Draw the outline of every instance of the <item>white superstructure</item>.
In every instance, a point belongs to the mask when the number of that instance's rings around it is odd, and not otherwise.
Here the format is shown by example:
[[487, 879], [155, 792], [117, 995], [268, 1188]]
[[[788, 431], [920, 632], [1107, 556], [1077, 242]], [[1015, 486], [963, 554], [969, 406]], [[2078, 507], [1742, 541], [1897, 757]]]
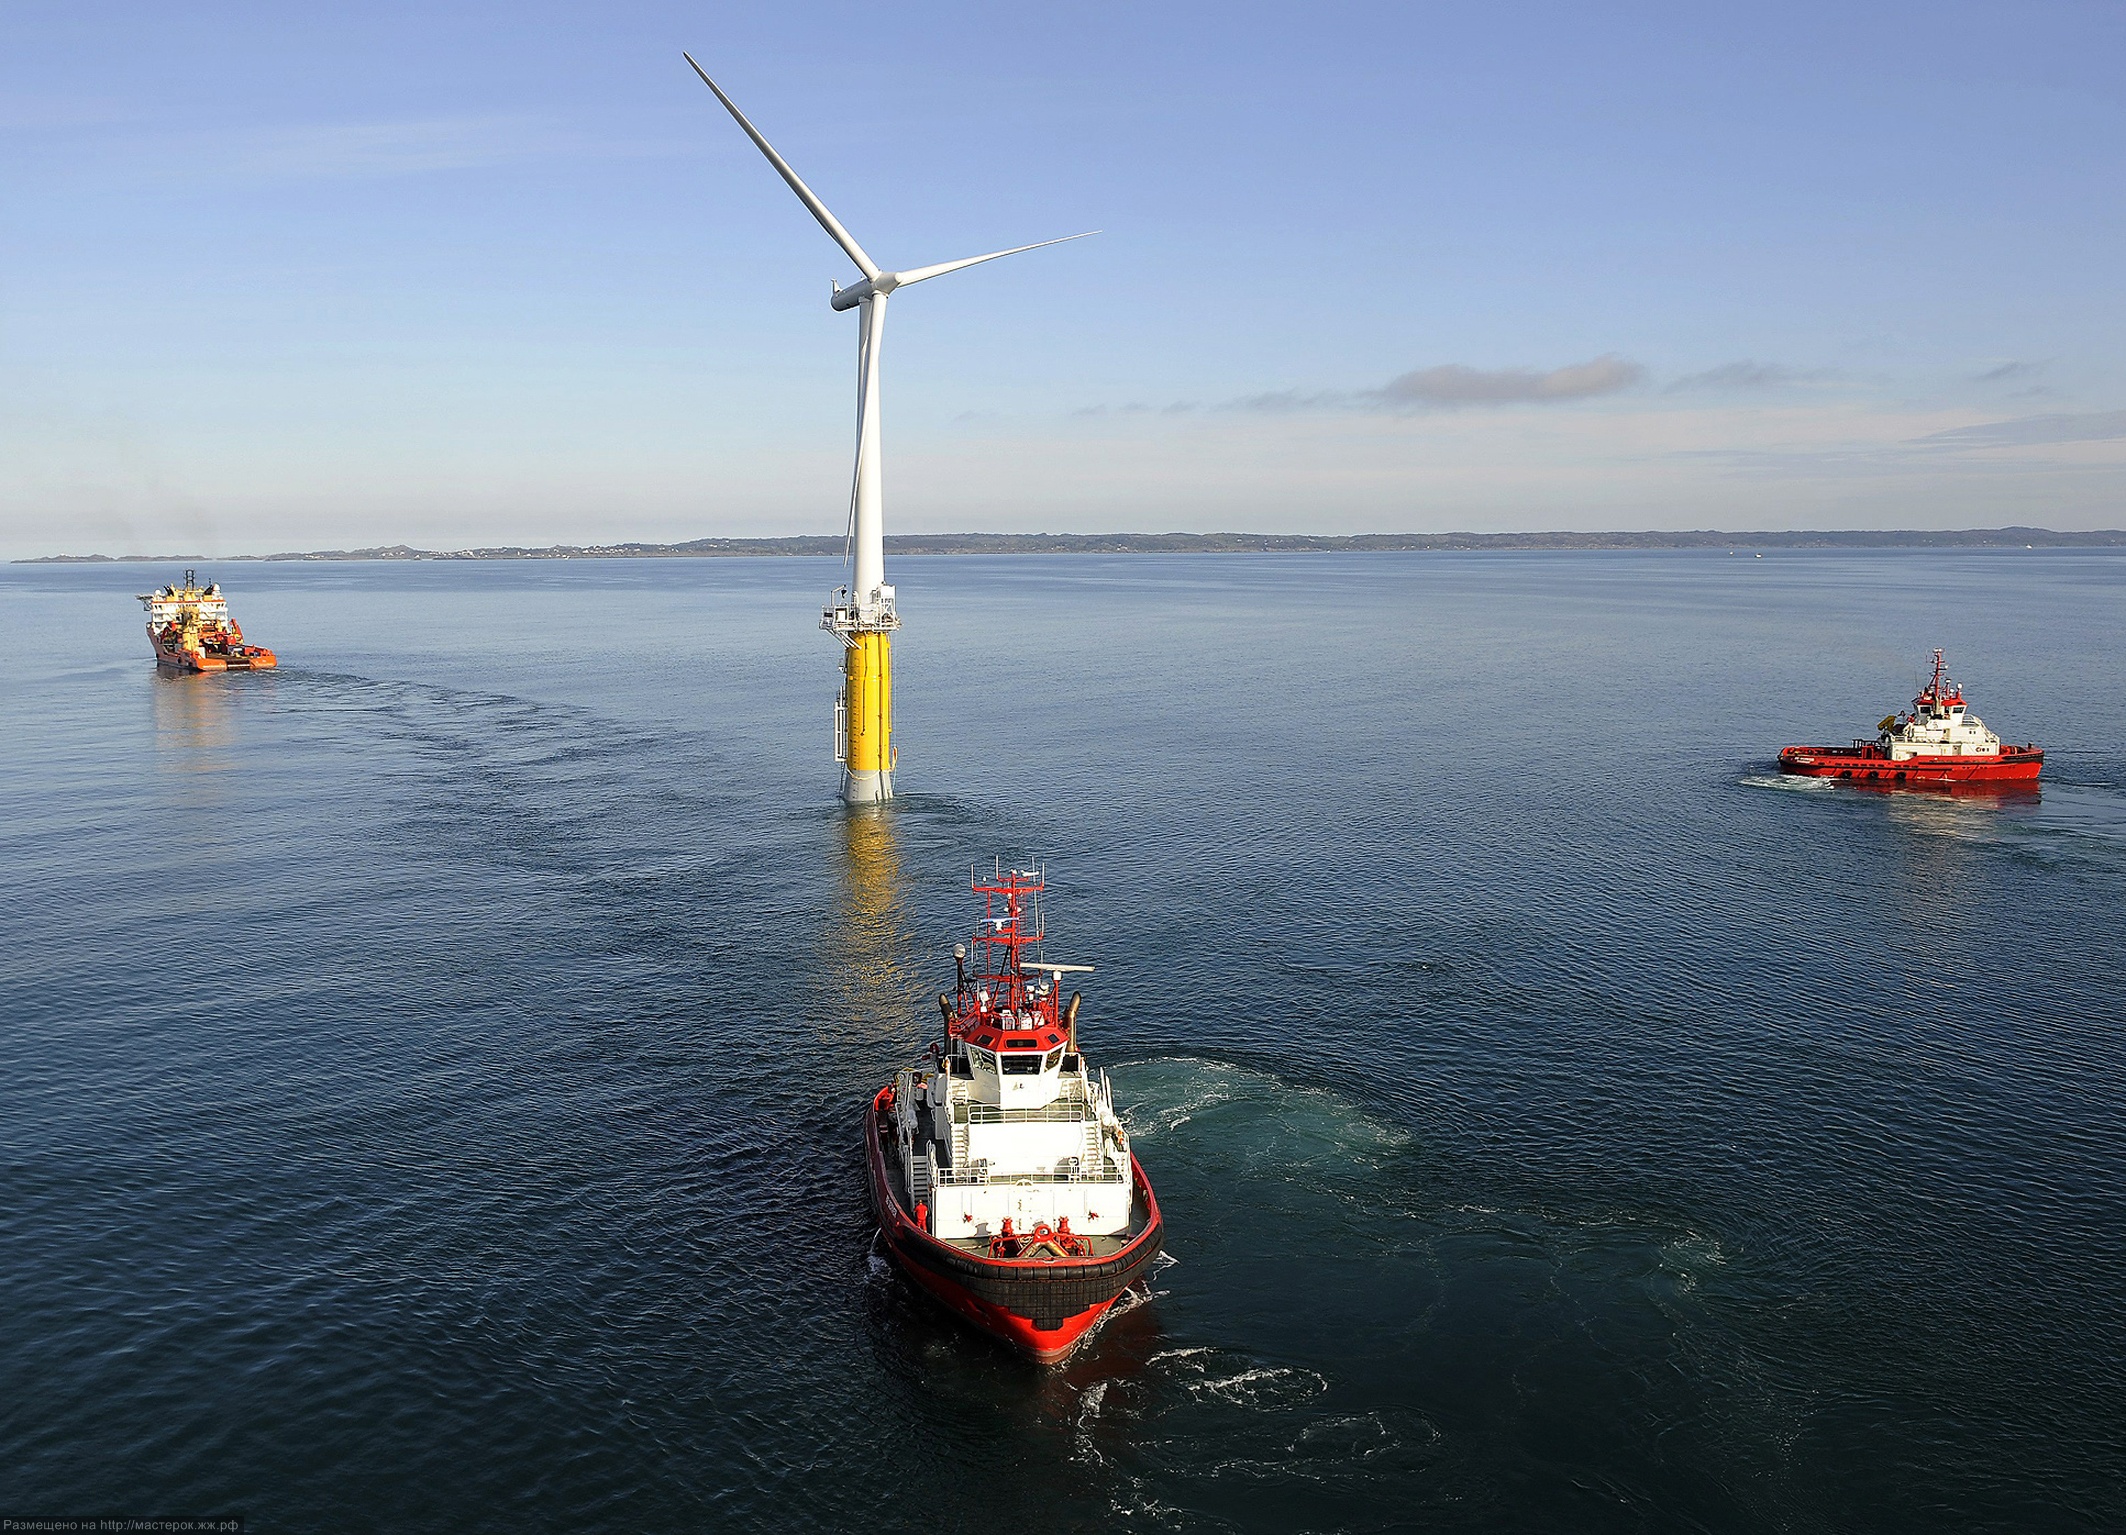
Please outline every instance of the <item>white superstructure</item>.
[[196, 617], [197, 627], [210, 630], [229, 627], [229, 608], [217, 581], [202, 589], [192, 586], [191, 572], [187, 572], [187, 580], [183, 588], [173, 584], [137, 597], [145, 609], [150, 632], [159, 632], [169, 623], [182, 623], [189, 617]]
[[970, 945], [955, 947], [955, 994], [938, 998], [946, 1035], [931, 1051], [933, 1070], [901, 1072], [893, 1094], [901, 1177], [919, 1226], [939, 1239], [980, 1245], [1011, 1240], [1043, 1225], [1100, 1249], [1130, 1232], [1135, 1194], [1131, 1150], [1105, 1074], [1091, 1071], [1077, 1040], [1078, 996], [1062, 1005], [1062, 979], [1093, 967], [1036, 959], [1043, 938], [1040, 899], [1046, 882], [1039, 868], [1003, 870], [975, 871], [970, 888], [986, 902]]
[[1924, 691], [1912, 712], [1898, 716], [1896, 722], [1884, 731], [1882, 739], [1893, 761], [1906, 761], [1918, 757], [1961, 756], [2000, 756], [2002, 739], [1984, 725], [1983, 721], [1969, 712], [1957, 686], [1951, 682], [1943, 695], [1930, 698]]
[[1115, 1111], [1109, 1081], [1068, 1050], [992, 1051], [955, 1039], [952, 1051], [933, 1072], [901, 1072], [896, 1094], [901, 1169], [908, 1188], [927, 1213], [927, 1231], [941, 1239], [987, 1241], [1002, 1234], [1007, 1218], [1018, 1233], [1068, 1220], [1068, 1230], [1085, 1237], [1119, 1237], [1129, 1230], [1132, 1211], [1129, 1140]]

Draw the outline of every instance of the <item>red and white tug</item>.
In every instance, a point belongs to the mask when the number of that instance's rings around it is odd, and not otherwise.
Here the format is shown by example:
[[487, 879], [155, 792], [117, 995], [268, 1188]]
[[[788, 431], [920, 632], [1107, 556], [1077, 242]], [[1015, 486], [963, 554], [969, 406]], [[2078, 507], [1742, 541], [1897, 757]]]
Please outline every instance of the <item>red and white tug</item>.
[[908, 1278], [961, 1317], [1041, 1362], [1060, 1360], [1151, 1267], [1164, 1241], [1157, 1201], [1118, 1119], [1106, 1074], [1092, 1072], [1076, 1040], [1077, 993], [1060, 1005], [1061, 978], [1093, 967], [1040, 961], [1042, 872], [999, 869], [970, 883], [985, 905], [971, 945], [956, 947], [957, 986], [952, 996], [939, 996], [946, 1037], [931, 1048], [928, 1069], [906, 1069], [876, 1094], [864, 1119], [870, 1187], [886, 1250]]
[[1960, 686], [1945, 676], [1942, 650], [1933, 651], [1933, 675], [1916, 696], [1911, 710], [1881, 720], [1875, 740], [1857, 740], [1849, 747], [1789, 746], [1780, 753], [1781, 772], [1816, 777], [1830, 777], [1883, 787], [1938, 787], [2034, 784], [2042, 769], [2043, 751], [2033, 745], [2007, 745], [1968, 710]]

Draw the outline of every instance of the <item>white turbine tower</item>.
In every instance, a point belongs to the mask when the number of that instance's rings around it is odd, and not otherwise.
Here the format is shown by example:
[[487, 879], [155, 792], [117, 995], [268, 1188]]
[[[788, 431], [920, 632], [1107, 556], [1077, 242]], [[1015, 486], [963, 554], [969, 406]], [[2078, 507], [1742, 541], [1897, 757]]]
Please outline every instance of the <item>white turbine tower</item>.
[[899, 626], [892, 586], [884, 582], [880, 359], [887, 300], [899, 288], [1002, 257], [1086, 236], [1074, 235], [934, 265], [899, 271], [882, 271], [806, 184], [689, 54], [682, 55], [815, 218], [860, 270], [863, 280], [846, 289], [836, 284], [830, 307], [837, 311], [859, 309], [858, 429], [851, 512], [854, 570], [852, 584], [823, 615], [822, 627], [840, 636], [845, 646], [845, 677], [837, 717], [837, 757], [845, 766], [843, 795], [850, 804], [890, 800], [895, 757], [891, 740], [890, 633]]

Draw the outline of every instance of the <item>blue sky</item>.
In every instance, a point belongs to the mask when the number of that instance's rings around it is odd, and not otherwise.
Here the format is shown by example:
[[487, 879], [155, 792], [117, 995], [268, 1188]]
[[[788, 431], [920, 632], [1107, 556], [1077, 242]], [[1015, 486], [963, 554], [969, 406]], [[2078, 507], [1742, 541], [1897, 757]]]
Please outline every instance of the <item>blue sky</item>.
[[895, 300], [886, 351], [888, 530], [1324, 530], [2125, 524], [2126, 6], [1093, 5], [1054, 7], [601, 4], [129, 5], [11, 0], [0, 69], [0, 552], [244, 552], [404, 541], [430, 546], [840, 531], [852, 445], [854, 323], [824, 301], [853, 271], [682, 63], [690, 48], [885, 265], [912, 266], [1096, 227], [1100, 236], [937, 280]]

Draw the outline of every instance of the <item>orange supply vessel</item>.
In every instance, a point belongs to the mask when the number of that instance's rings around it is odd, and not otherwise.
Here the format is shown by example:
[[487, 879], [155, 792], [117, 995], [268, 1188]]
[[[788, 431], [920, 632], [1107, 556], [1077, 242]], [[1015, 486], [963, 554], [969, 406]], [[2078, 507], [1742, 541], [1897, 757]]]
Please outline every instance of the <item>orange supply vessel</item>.
[[182, 586], [173, 584], [138, 598], [147, 613], [147, 634], [159, 665], [189, 672], [274, 668], [278, 663], [273, 651], [244, 643], [241, 629], [231, 618], [217, 582], [200, 589], [193, 570], [186, 570]]
[[1850, 746], [1789, 746], [1780, 753], [1780, 771], [1805, 776], [1834, 778], [1882, 787], [1940, 788], [1973, 785], [2035, 785], [2043, 765], [2043, 751], [2034, 745], [2006, 745], [1968, 709], [1960, 686], [1946, 677], [1941, 649], [1933, 651], [1933, 675], [1914, 699], [1912, 710], [1880, 720], [1875, 740], [1857, 740]]
[[1062, 1360], [1124, 1295], [1142, 1286], [1164, 1242], [1159, 1207], [1116, 1111], [1106, 1073], [1092, 1071], [1077, 1039], [1078, 995], [1060, 1006], [1061, 978], [1093, 967], [1040, 960], [1042, 871], [999, 869], [970, 883], [986, 905], [971, 946], [956, 946], [956, 991], [938, 999], [945, 1031], [922, 1068], [905, 1070], [876, 1093], [863, 1117], [870, 1188], [884, 1249], [907, 1278], [959, 1317], [1039, 1362]]

